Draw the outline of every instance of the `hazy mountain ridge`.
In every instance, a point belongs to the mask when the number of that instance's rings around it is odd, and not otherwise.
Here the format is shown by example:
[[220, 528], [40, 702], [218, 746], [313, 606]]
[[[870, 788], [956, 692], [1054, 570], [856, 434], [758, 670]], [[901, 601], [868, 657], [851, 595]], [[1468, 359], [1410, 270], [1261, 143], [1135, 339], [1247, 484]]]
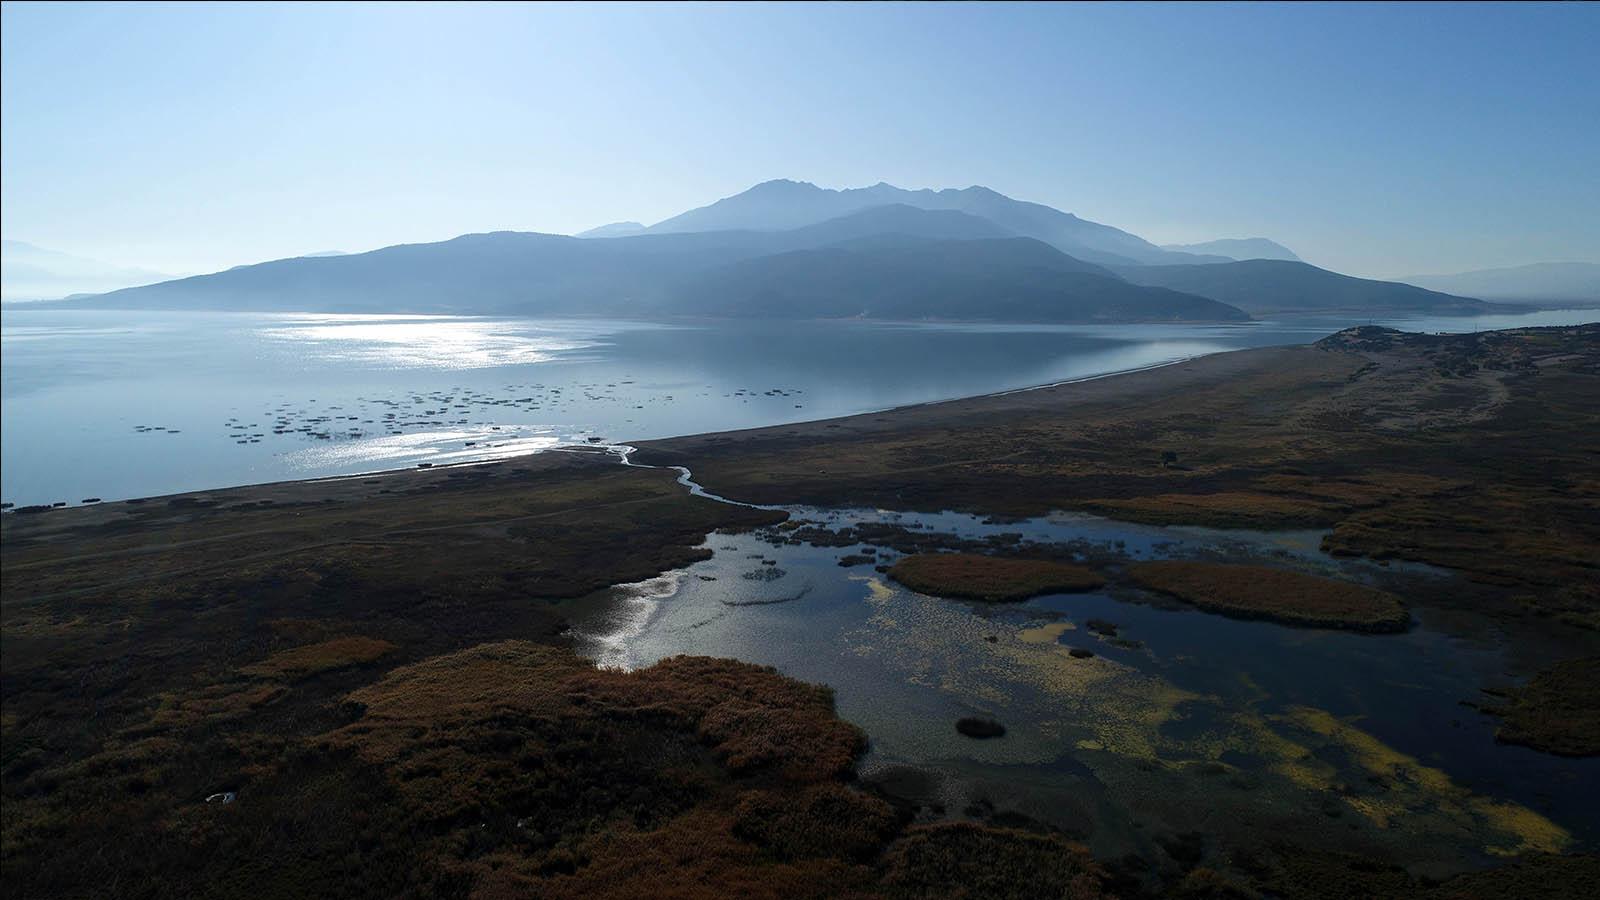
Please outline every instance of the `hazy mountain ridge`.
[[169, 279], [171, 275], [138, 268], [121, 266], [40, 247], [20, 241], [0, 240], [0, 298], [9, 301], [54, 300], [74, 294], [102, 292], [130, 286], [153, 283]]
[[584, 238], [607, 238], [629, 236], [645, 233], [646, 227], [641, 223], [633, 221], [623, 221], [610, 223], [580, 232], [573, 236]]
[[[296, 257], [74, 301], [81, 306], [570, 315], [714, 315], [818, 318], [836, 316], [1049, 321], [1201, 319], [1220, 322], [1245, 318], [1240, 311], [1204, 298], [1128, 284], [1108, 269], [1069, 256], [1040, 241], [1015, 237], [999, 224], [955, 210], [929, 210], [889, 203], [788, 231], [669, 232], [603, 239], [511, 232], [466, 235], [440, 243], [403, 245], [339, 257]], [[789, 281], [782, 291], [762, 284], [773, 281]]]
[[1251, 259], [1272, 259], [1296, 262], [1304, 261], [1290, 249], [1279, 243], [1266, 238], [1255, 237], [1238, 239], [1220, 239], [1199, 243], [1162, 245], [1163, 249], [1174, 252], [1225, 257], [1235, 261]]
[[1519, 266], [1487, 269], [1444, 275], [1407, 276], [1396, 280], [1429, 289], [1464, 294], [1488, 300], [1511, 302], [1543, 302], [1600, 304], [1600, 264], [1583, 262], [1549, 262]]
[[870, 187], [838, 190], [821, 188], [808, 182], [774, 180], [659, 222], [648, 229], [649, 234], [734, 229], [769, 230], [791, 229], [839, 217], [874, 206], [901, 204], [927, 210], [953, 210], [985, 218], [1016, 235], [1040, 239], [1075, 257], [1105, 264], [1195, 262], [1193, 255], [1175, 255], [1127, 232], [1036, 203], [1017, 200], [981, 186], [934, 191], [930, 189], [908, 190], [881, 182]]
[[1301, 262], [1255, 259], [1221, 264], [1117, 267], [1117, 273], [1133, 283], [1170, 288], [1228, 303], [1254, 315], [1322, 311], [1415, 311], [1477, 313], [1492, 311], [1492, 306], [1479, 300], [1432, 291], [1412, 285], [1342, 275]]
[[1033, 238], [1010, 237], [977, 240], [852, 243], [751, 258], [708, 273], [687, 283], [674, 307], [707, 315], [731, 317], [859, 317], [889, 319], [946, 319], [1051, 322], [1128, 321], [1237, 321], [1249, 318], [1244, 312], [1222, 303], [1169, 290], [1128, 284], [1103, 268], [1074, 259]]
[[[90, 306], [365, 312], [644, 316], [708, 315], [794, 317], [860, 316], [1021, 321], [1235, 321], [1245, 312], [1425, 310], [1488, 311], [1480, 302], [1406, 285], [1351, 278], [1300, 263], [1169, 252], [1120, 230], [983, 188], [908, 191], [887, 184], [833, 191], [802, 182], [771, 181], [631, 234], [636, 223], [616, 223], [575, 236], [520, 232], [476, 233], [437, 243], [401, 245], [345, 256], [284, 259], [77, 300], [70, 305]], [[1170, 264], [1131, 263], [1133, 255]]]

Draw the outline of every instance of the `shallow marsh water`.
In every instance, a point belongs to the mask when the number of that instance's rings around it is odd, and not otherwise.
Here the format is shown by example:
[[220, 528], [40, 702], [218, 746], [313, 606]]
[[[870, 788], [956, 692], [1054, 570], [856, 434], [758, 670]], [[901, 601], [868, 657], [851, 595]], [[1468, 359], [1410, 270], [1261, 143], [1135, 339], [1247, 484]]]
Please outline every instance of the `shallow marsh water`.
[[[1062, 326], [791, 322], [656, 323], [467, 317], [58, 310], [8, 307], [0, 313], [0, 458], [0, 500], [20, 505], [131, 497], [509, 456], [591, 438], [637, 440], [818, 419], [907, 404], [994, 392], [1133, 369], [1222, 350], [1306, 342], [1367, 319], [1312, 318], [1229, 325], [1126, 325]], [[1419, 330], [1461, 330], [1593, 320], [1593, 310], [1485, 317], [1389, 320]]]
[[[579, 603], [573, 632], [581, 648], [603, 665], [638, 667], [678, 653], [734, 656], [835, 688], [840, 715], [862, 727], [873, 741], [860, 773], [910, 799], [955, 815], [1014, 811], [1083, 835], [1099, 854], [1158, 854], [1156, 847], [1194, 833], [1248, 841], [1279, 833], [1331, 849], [1392, 845], [1420, 871], [1441, 874], [1510, 853], [1592, 846], [1600, 836], [1600, 760], [1567, 760], [1493, 742], [1496, 720], [1465, 705], [1506, 669], [1494, 636], [1468, 640], [1431, 626], [1428, 612], [1403, 635], [1368, 635], [1226, 619], [1125, 589], [1038, 597], [1022, 604], [982, 604], [927, 597], [903, 588], [868, 564], [842, 567], [841, 558], [870, 549], [885, 563], [899, 555], [881, 546], [822, 547], [784, 542], [780, 532], [710, 536], [711, 560]], [[794, 516], [836, 528], [879, 521], [972, 539], [1013, 532], [1026, 541], [1065, 543], [1092, 557], [1256, 559], [1366, 581], [1449, 578], [1424, 566], [1391, 567], [1323, 555], [1315, 532], [1263, 533], [1141, 526], [1077, 514], [999, 523], [962, 515], [799, 508]], [[956, 718], [991, 715], [1008, 728], [1003, 738], [978, 742], [954, 731]], [[1115, 624], [1115, 639], [1086, 627], [1090, 619]], [[1070, 648], [1090, 649], [1094, 658], [1073, 658]]]

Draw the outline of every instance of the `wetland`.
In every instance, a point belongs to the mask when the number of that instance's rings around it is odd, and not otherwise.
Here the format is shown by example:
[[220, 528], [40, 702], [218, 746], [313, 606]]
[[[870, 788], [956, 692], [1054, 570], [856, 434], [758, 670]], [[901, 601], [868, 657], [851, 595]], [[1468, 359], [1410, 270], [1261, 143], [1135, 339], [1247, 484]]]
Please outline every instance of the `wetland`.
[[1589, 896], [1599, 882], [1595, 744], [1600, 482], [1600, 326], [1447, 336], [1352, 328], [1311, 345], [1216, 354], [1154, 370], [1045, 389], [772, 427], [309, 482], [284, 482], [3, 517], [4, 878], [31, 896], [67, 896], [112, 886], [123, 895], [772, 896], [1522, 896]]

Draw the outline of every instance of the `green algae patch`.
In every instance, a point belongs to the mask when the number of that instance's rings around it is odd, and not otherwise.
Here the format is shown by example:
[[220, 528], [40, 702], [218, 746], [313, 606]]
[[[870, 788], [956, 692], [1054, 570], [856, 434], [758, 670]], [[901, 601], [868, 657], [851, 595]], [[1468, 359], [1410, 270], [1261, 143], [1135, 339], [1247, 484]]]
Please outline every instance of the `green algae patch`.
[[1104, 585], [1104, 579], [1085, 567], [1048, 560], [1005, 558], [964, 553], [938, 553], [906, 556], [894, 564], [888, 573], [894, 580], [917, 592], [936, 596], [992, 602], [1020, 601], [1043, 594], [1094, 590]]
[[1396, 632], [1405, 630], [1410, 619], [1399, 597], [1387, 592], [1339, 580], [1262, 566], [1182, 561], [1159, 561], [1131, 565], [1127, 572], [1136, 583], [1146, 588], [1173, 596], [1201, 609], [1238, 618], [1263, 619], [1288, 624], [1371, 632]]
[[1571, 835], [1559, 825], [1525, 806], [1475, 794], [1454, 782], [1444, 771], [1423, 764], [1417, 759], [1397, 750], [1349, 722], [1317, 708], [1291, 707], [1279, 721], [1321, 737], [1341, 749], [1357, 768], [1367, 773], [1369, 783], [1385, 786], [1376, 795], [1344, 795], [1344, 802], [1385, 830], [1402, 827], [1406, 821], [1429, 821], [1428, 829], [1436, 833], [1448, 829], [1477, 834], [1485, 830], [1495, 835], [1482, 849], [1495, 856], [1515, 856], [1531, 853], [1560, 853], [1572, 844]]
[[1538, 674], [1524, 686], [1506, 693], [1509, 704], [1484, 710], [1504, 719], [1496, 735], [1497, 740], [1559, 755], [1579, 757], [1600, 755], [1600, 656], [1565, 661]]

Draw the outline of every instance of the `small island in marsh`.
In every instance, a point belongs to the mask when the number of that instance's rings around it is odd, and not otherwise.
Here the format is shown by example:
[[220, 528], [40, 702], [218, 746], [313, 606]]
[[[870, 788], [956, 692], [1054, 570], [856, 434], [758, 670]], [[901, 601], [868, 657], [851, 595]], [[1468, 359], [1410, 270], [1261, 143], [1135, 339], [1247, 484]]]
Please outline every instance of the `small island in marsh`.
[[992, 602], [1018, 601], [1042, 594], [1093, 590], [1105, 584], [1104, 578], [1082, 566], [1048, 560], [1005, 558], [969, 553], [934, 553], [904, 556], [889, 569], [890, 578], [916, 591], [937, 596]]
[[1175, 597], [1203, 610], [1241, 618], [1258, 618], [1289, 624], [1373, 632], [1403, 631], [1410, 620], [1400, 599], [1391, 593], [1338, 580], [1262, 566], [1170, 560], [1139, 563], [1128, 568], [1135, 584]]

